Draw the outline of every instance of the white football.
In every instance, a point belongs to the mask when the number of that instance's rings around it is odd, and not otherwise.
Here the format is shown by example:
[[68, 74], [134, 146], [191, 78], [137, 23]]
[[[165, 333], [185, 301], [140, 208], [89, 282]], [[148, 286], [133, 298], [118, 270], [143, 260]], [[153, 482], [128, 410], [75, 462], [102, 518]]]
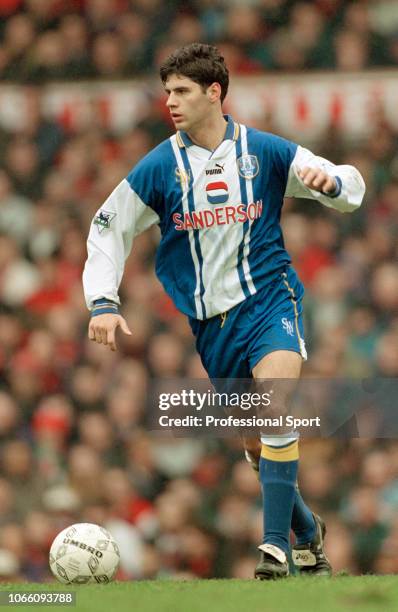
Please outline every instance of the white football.
[[120, 560], [120, 555], [118, 546], [110, 533], [104, 528], [95, 524], [87, 523], [77, 523], [66, 528], [57, 535], [52, 544], [49, 555], [49, 563], [51, 571], [60, 582], [67, 584], [107, 583], [112, 581], [117, 571]]

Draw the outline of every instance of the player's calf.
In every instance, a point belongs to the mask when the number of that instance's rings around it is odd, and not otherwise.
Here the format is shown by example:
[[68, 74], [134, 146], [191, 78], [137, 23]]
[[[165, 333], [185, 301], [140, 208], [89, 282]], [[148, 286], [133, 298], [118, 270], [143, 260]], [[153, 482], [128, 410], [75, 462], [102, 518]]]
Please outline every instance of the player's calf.
[[254, 471], [258, 473], [261, 453], [261, 442], [260, 438], [251, 438], [245, 436], [243, 439], [245, 454], [246, 459]]

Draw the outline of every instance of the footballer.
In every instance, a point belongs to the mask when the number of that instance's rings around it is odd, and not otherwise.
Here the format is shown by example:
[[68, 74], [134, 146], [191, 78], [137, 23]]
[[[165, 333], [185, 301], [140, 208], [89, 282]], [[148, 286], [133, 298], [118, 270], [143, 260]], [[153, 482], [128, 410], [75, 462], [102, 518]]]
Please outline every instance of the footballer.
[[[156, 262], [156, 274], [178, 309], [188, 317], [202, 362], [210, 378], [298, 379], [306, 356], [302, 316], [303, 288], [284, 245], [280, 224], [280, 218], [284, 197], [293, 196], [312, 199], [341, 212], [353, 212], [361, 205], [366, 186], [358, 170], [348, 165], [337, 165], [288, 140], [238, 123], [221, 111], [228, 90], [229, 74], [223, 58], [215, 46], [195, 43], [176, 50], [166, 59], [159, 70], [167, 96], [167, 104], [176, 132], [146, 155], [114, 190], [95, 215], [88, 237], [88, 256], [83, 276], [86, 303], [91, 312], [88, 334], [91, 340], [116, 350], [115, 333], [118, 326], [126, 335], [131, 333], [125, 320], [119, 313], [118, 291], [126, 260], [136, 236], [154, 224], [159, 224], [161, 233]], [[291, 557], [301, 574], [330, 575], [331, 568], [323, 550], [325, 526], [321, 518], [311, 512], [301, 497], [297, 484], [298, 460], [298, 435], [294, 431], [280, 436], [262, 434], [261, 440], [245, 439], [246, 457], [258, 471], [263, 493], [264, 535], [255, 577], [263, 580], [288, 576], [289, 535], [291, 528], [296, 536]]]

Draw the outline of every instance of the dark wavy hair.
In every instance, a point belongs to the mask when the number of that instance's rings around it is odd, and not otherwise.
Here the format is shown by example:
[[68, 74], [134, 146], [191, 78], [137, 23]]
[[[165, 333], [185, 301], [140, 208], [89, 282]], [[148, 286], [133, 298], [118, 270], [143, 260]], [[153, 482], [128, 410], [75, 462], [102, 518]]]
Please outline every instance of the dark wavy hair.
[[198, 43], [192, 43], [176, 50], [164, 61], [160, 68], [160, 77], [164, 85], [170, 76], [174, 74], [187, 77], [201, 86], [204, 90], [214, 82], [220, 83], [221, 89], [221, 102], [223, 102], [227, 94], [229, 82], [229, 73], [223, 57], [215, 46]]

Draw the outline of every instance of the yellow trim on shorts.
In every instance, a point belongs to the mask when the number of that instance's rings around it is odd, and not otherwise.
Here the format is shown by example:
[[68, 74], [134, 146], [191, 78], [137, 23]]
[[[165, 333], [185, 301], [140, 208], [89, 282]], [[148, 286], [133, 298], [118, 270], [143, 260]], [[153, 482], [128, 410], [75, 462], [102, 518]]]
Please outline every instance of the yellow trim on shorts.
[[285, 447], [273, 447], [263, 444], [261, 450], [261, 457], [268, 460], [282, 462], [294, 461], [299, 459], [299, 454], [298, 439], [293, 442]]
[[291, 295], [291, 301], [293, 305], [295, 317], [295, 322], [296, 334], [299, 341], [300, 352], [302, 355], [303, 358], [302, 347], [306, 345], [305, 344], [303, 339], [300, 334], [298, 323], [298, 318], [299, 316], [297, 307], [296, 298], [293, 288], [291, 287], [286, 279], [286, 273], [283, 273], [284, 279], [283, 277], [283, 281], [288, 290]]
[[221, 313], [220, 316], [221, 320], [220, 327], [221, 328], [223, 327], [226, 321], [228, 314], [228, 312], [223, 312], [225, 313]]

